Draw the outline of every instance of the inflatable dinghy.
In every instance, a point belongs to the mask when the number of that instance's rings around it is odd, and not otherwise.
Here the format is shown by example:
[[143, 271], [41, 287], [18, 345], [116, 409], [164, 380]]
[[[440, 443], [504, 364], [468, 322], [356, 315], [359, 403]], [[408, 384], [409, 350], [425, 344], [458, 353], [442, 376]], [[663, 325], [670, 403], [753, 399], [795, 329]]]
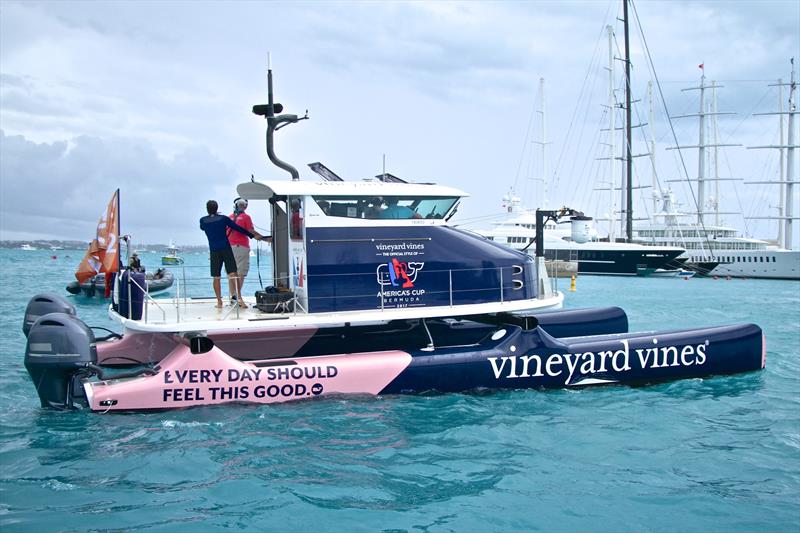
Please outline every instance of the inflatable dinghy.
[[[105, 274], [101, 273], [94, 276], [85, 282], [80, 284], [76, 281], [69, 283], [66, 287], [67, 292], [75, 295], [82, 294], [89, 297], [99, 296], [102, 297], [105, 291]], [[147, 285], [147, 292], [152, 293], [162, 291], [172, 286], [174, 282], [174, 275], [169, 269], [159, 268], [153, 273], [149, 272], [145, 274]]]

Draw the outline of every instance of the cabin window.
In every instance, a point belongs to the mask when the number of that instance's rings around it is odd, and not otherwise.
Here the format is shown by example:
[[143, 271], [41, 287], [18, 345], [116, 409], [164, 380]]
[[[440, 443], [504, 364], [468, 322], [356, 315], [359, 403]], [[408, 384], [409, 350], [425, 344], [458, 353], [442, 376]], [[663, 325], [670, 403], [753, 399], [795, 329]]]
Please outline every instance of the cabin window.
[[448, 214], [459, 197], [386, 196], [369, 197], [365, 196], [351, 197], [320, 195], [312, 197], [327, 216], [368, 219], [442, 219]]

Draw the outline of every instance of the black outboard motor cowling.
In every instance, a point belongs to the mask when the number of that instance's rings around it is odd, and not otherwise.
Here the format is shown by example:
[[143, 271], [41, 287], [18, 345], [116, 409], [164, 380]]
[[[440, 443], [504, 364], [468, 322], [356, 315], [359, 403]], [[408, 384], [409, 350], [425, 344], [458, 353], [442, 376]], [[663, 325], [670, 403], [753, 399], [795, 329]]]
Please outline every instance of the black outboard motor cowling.
[[66, 313], [49, 313], [39, 318], [30, 329], [28, 336], [24, 363], [33, 381], [39, 395], [42, 407], [65, 409], [74, 407], [76, 403], [87, 405], [85, 393], [81, 384], [81, 378], [92, 373], [86, 366], [90, 364], [97, 365], [97, 354], [94, 335], [91, 329], [77, 317]]
[[37, 294], [31, 298], [28, 303], [23, 320], [23, 333], [28, 336], [30, 329], [39, 317], [49, 313], [62, 313], [75, 316], [77, 315], [75, 306], [59, 295], [51, 292]]

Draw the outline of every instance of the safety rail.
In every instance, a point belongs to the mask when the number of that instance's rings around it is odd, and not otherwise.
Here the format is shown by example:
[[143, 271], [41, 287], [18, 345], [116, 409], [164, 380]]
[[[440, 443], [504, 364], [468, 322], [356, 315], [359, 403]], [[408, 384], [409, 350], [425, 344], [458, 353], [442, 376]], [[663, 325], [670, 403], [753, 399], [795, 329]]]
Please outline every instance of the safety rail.
[[[437, 289], [425, 289], [426, 300], [437, 302], [429, 305], [455, 306], [476, 303], [502, 303], [520, 298], [508, 296], [524, 288], [527, 282], [524, 272], [519, 266], [510, 265], [502, 267], [424, 270], [425, 277], [441, 276]], [[354, 309], [347, 309], [347, 305], [342, 306], [347, 310], [367, 310], [382, 311], [406, 306], [387, 303], [386, 293], [403, 289], [392, 285], [388, 275], [383, 279], [375, 271], [328, 274], [307, 274], [304, 284], [310, 288], [309, 301], [319, 304], [335, 299], [352, 303], [359, 299], [375, 302], [375, 307], [367, 305]], [[172, 265], [175, 282], [167, 298], [154, 298], [145, 292], [144, 307], [141, 320], [145, 323], [167, 322], [167, 320], [180, 323], [198, 320], [196, 316], [190, 318], [189, 308], [196, 305], [198, 300], [215, 300], [207, 265]], [[221, 282], [224, 306], [223, 311], [206, 318], [220, 321], [243, 319], [244, 309], [230, 299], [230, 289], [223, 274]], [[338, 288], [335, 295], [322, 295], [314, 291], [327, 282], [329, 287], [338, 287], [338, 278], [347, 281], [346, 285], [364, 286], [371, 282], [377, 285], [374, 291], [342, 294], [343, 289]], [[307, 306], [296, 294], [291, 298], [277, 303], [276, 313], [263, 313], [264, 317], [291, 314], [305, 314]], [[291, 275], [280, 276], [276, 279], [269, 275], [263, 281], [278, 282], [277, 292], [286, 292]], [[242, 294], [250, 294], [262, 288], [253, 275], [245, 280]], [[154, 305], [160, 313], [154, 318], [149, 308]], [[550, 284], [554, 287], [555, 280], [550, 278]]]
[[[163, 320], [166, 320], [166, 311], [159, 304], [149, 293], [147, 290], [147, 281], [145, 278], [145, 286], [140, 285], [131, 275], [126, 277], [127, 285], [127, 293], [128, 317], [133, 316], [133, 301], [131, 288], [134, 286], [138, 288], [143, 295], [144, 304], [143, 309], [143, 318], [145, 322], [148, 322], [148, 314], [149, 302], [151, 302], [162, 312]], [[114, 282], [117, 286], [116, 294], [120, 294], [120, 291], [125, 289], [120, 287], [120, 278], [118, 275], [114, 280]], [[119, 305], [119, 300], [117, 302]]]

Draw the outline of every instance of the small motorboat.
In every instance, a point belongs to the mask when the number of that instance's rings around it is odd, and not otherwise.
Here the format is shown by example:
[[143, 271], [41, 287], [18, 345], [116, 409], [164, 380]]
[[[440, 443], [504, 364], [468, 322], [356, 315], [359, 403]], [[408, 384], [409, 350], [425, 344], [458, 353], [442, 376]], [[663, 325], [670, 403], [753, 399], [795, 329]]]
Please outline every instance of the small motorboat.
[[[74, 281], [65, 286], [68, 293], [77, 295], [80, 294], [90, 297], [98, 296], [103, 297], [105, 293], [105, 273], [99, 273], [83, 283]], [[174, 274], [166, 268], [160, 268], [153, 272], [149, 272], [145, 274], [147, 289], [147, 293], [153, 293], [165, 290], [172, 286], [174, 282]]]
[[661, 268], [653, 270], [641, 268], [637, 268], [637, 276], [642, 277], [657, 277], [662, 278], [673, 277], [677, 277], [681, 271], [680, 269], [661, 269]]
[[170, 243], [165, 255], [161, 258], [162, 265], [179, 265], [184, 263], [183, 259], [177, 255], [179, 250], [175, 245], [174, 241], [170, 241]]

